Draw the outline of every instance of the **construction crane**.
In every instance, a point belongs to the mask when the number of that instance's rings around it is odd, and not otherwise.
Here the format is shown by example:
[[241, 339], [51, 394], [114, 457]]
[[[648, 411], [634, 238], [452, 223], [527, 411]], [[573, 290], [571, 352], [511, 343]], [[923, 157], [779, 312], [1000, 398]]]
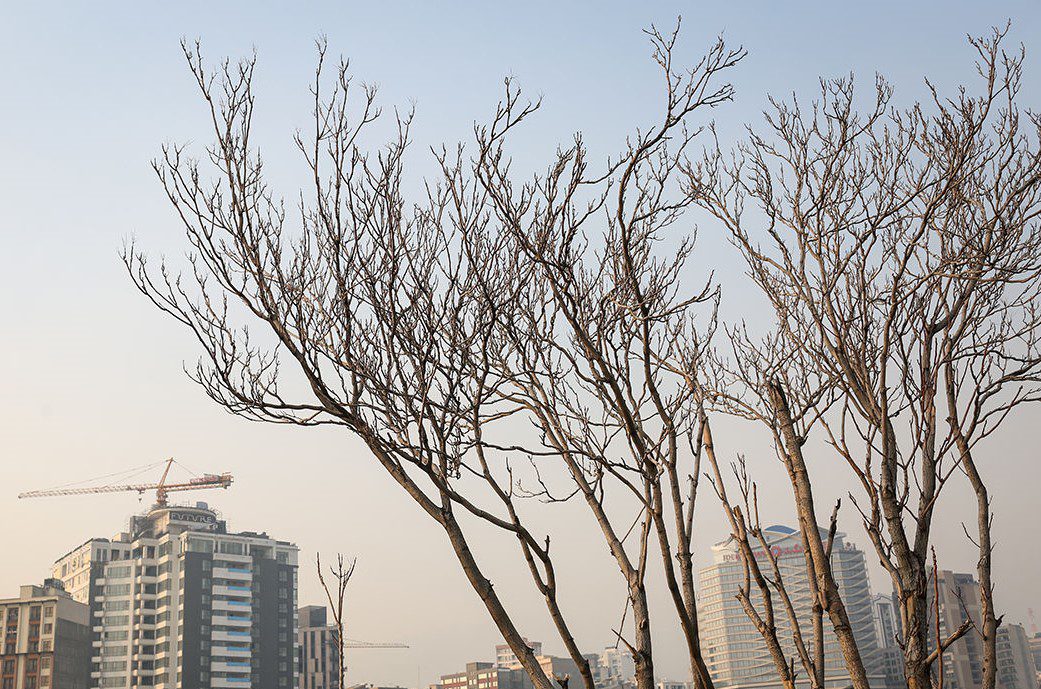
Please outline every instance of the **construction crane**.
[[166, 483], [171, 468], [175, 460], [169, 457], [162, 475], [158, 483], [109, 485], [86, 487], [64, 488], [23, 492], [18, 495], [19, 499], [32, 498], [118, 492], [135, 492], [142, 494], [154, 490], [156, 494], [156, 504], [161, 507], [167, 505], [167, 497], [169, 493], [174, 492], [215, 488], [228, 488], [232, 482], [232, 475], [227, 472], [219, 474], [208, 474], [180, 483]]
[[344, 648], [348, 649], [387, 648], [410, 648], [407, 644], [396, 642], [369, 642], [350, 639], [344, 639]]

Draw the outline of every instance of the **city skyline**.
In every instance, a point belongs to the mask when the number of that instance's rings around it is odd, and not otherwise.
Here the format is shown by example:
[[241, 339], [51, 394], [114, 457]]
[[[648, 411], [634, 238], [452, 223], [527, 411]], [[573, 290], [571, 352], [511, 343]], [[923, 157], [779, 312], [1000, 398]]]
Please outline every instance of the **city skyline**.
[[[1012, 40], [1028, 42], [1028, 74], [1041, 73], [1031, 32], [1041, 21], [1036, 1], [995, 4], [882, 4], [871, 14], [819, 4], [784, 10], [764, 4], [726, 9], [675, 3], [650, 9], [611, 3], [599, 11], [542, 4], [523, 17], [502, 8], [432, 9], [418, 2], [393, 8], [316, 6], [297, 10], [265, 6], [243, 18], [244, 5], [143, 9], [125, 2], [104, 8], [68, 7], [56, 16], [31, 6], [4, 8], [0, 40], [9, 99], [24, 106], [0, 113], [0, 180], [7, 198], [0, 226], [0, 301], [14, 334], [0, 341], [0, 371], [8, 391], [0, 401], [2, 545], [19, 563], [0, 568], [0, 598], [45, 577], [57, 552], [96, 536], [109, 536], [144, 504], [128, 494], [16, 501], [16, 493], [80, 481], [173, 455], [199, 473], [231, 471], [237, 479], [229, 491], [197, 496], [245, 523], [291, 539], [301, 547], [300, 605], [323, 602], [313, 563], [315, 553], [357, 556], [360, 565], [348, 593], [357, 638], [402, 639], [413, 647], [392, 657], [369, 651], [348, 655], [359, 681], [419, 687], [471, 659], [497, 634], [444, 546], [444, 538], [394, 487], [353, 436], [251, 424], [228, 415], [204, 398], [183, 372], [199, 355], [190, 339], [154, 313], [134, 289], [117, 257], [123, 242], [134, 237], [154, 254], [181, 255], [178, 229], [148, 164], [164, 142], [206, 141], [205, 125], [178, 47], [178, 39], [199, 37], [210, 61], [258, 52], [258, 94], [266, 108], [258, 129], [270, 161], [288, 190], [300, 187], [301, 168], [291, 150], [290, 132], [306, 123], [314, 39], [327, 36], [331, 53], [351, 57], [360, 79], [381, 83], [386, 106], [417, 103], [417, 160], [426, 146], [467, 138], [472, 121], [488, 116], [511, 73], [546, 102], [517, 165], [525, 167], [581, 126], [598, 154], [615, 151], [631, 124], [654, 116], [655, 79], [641, 28], [685, 15], [684, 56], [695, 56], [720, 32], [752, 52], [735, 77], [737, 100], [715, 114], [725, 135], [757, 117], [767, 94], [812, 93], [819, 75], [886, 73], [903, 99], [921, 96], [923, 74], [948, 84], [970, 61], [963, 35], [1013, 20]], [[1007, 620], [1027, 624], [1027, 608], [1041, 609], [1041, 550], [1033, 544], [1041, 470], [1031, 443], [1041, 412], [1032, 407], [1012, 419], [1003, 440], [987, 445], [986, 469], [996, 498], [996, 596]], [[623, 587], [588, 515], [576, 505], [556, 505], [533, 523], [554, 537], [568, 607], [578, 614], [577, 640], [592, 651], [606, 646], [622, 612]], [[787, 481], [764, 434], [734, 421], [715, 428], [728, 462], [741, 451], [753, 462], [769, 523], [793, 523]], [[526, 574], [519, 571], [513, 544], [479, 536], [479, 553], [530, 638], [553, 639]], [[946, 497], [936, 540], [941, 569], [972, 572], [976, 561], [960, 525], [973, 520], [967, 490]], [[721, 235], [703, 225], [697, 260], [718, 269], [726, 300], [741, 296], [740, 268]], [[684, 677], [683, 642], [665, 622], [673, 612], [664, 594], [653, 599], [662, 677]], [[693, 558], [702, 567], [727, 528], [707, 493], [701, 504]], [[839, 527], [867, 552], [873, 593], [889, 593], [853, 508], [844, 504]], [[821, 505], [843, 495], [844, 486], [823, 481]], [[1041, 97], [1036, 77], [1024, 85], [1024, 101], [1035, 105]], [[750, 317], [763, 317], [763, 306], [751, 304]]]

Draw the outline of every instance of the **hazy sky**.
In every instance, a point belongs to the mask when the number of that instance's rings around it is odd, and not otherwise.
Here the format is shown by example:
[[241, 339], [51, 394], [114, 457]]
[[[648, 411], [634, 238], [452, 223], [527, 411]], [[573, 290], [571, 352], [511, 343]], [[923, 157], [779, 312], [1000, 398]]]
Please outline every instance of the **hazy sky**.
[[[751, 52], [734, 76], [738, 102], [716, 113], [725, 131], [758, 118], [766, 93], [811, 95], [818, 77], [856, 72], [865, 83], [878, 70], [895, 82], [899, 101], [921, 94], [923, 74], [947, 85], [971, 68], [963, 35], [1014, 20], [1013, 38], [1029, 48], [1024, 104], [1041, 107], [1041, 2], [714, 3], [561, 2], [356, 3], [186, 2], [3, 3], [0, 7], [0, 309], [0, 598], [46, 575], [51, 561], [87, 538], [117, 533], [131, 513], [148, 505], [131, 494], [17, 502], [16, 493], [96, 476], [172, 456], [198, 471], [232, 471], [237, 481], [228, 493], [196, 495], [221, 509], [234, 529], [265, 530], [302, 547], [300, 604], [320, 602], [312, 564], [315, 551], [353, 553], [361, 561], [350, 594], [351, 638], [407, 641], [411, 649], [354, 651], [351, 681], [422, 685], [470, 660], [491, 658], [496, 632], [452, 559], [442, 535], [386, 477], [356, 441], [340, 433], [254, 425], [219, 411], [186, 379], [180, 367], [198, 356], [186, 333], [159, 315], [134, 291], [117, 257], [123, 240], [133, 236], [152, 253], [182, 254], [185, 243], [148, 164], [164, 141], [208, 141], [203, 114], [177, 45], [181, 37], [200, 38], [210, 58], [259, 53], [258, 130], [274, 179], [292, 197], [303, 172], [291, 149], [291, 132], [306, 123], [314, 38], [327, 35], [332, 52], [348, 55], [360, 79], [380, 84], [385, 105], [416, 103], [418, 147], [457, 140], [493, 109], [506, 74], [545, 98], [545, 108], [524, 134], [532, 144], [518, 163], [536, 161], [581, 128], [594, 151], [615, 151], [628, 131], [656, 116], [657, 83], [641, 28], [684, 16], [683, 57], [693, 59], [719, 31]], [[1041, 411], [1033, 408], [1014, 419], [987, 449], [986, 470], [995, 495], [998, 597], [1010, 621], [1025, 621], [1028, 606], [1041, 610], [1037, 435]], [[563, 593], [586, 649], [606, 645], [622, 608], [619, 578], [585, 511], [564, 505], [551, 512], [556, 548], [564, 560]], [[530, 638], [546, 638], [548, 651], [560, 653], [511, 544], [481, 540], [480, 554]], [[729, 452], [746, 451], [766, 487], [778, 486], [767, 502], [776, 521], [788, 521], [786, 486], [763, 439], [726, 425], [716, 443]], [[975, 562], [961, 532], [957, 493], [952, 496], [936, 538], [942, 566], [969, 572]], [[741, 309], [743, 296], [735, 258], [711, 227], [703, 227], [701, 261], [720, 269], [730, 309]], [[683, 677], [685, 661], [668, 604], [657, 600], [661, 675]], [[718, 514], [706, 507], [697, 543], [701, 553], [724, 532]], [[867, 542], [850, 517], [844, 529], [863, 547]], [[823, 499], [846, 485], [834, 479], [823, 486]]]

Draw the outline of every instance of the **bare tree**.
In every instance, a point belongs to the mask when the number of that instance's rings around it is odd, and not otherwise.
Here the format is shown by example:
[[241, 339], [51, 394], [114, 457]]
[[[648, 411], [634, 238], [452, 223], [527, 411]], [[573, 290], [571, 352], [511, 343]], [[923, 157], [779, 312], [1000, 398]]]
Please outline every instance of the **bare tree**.
[[[264, 167], [252, 140], [254, 59], [208, 71], [197, 46], [185, 45], [185, 55], [211, 117], [216, 143], [206, 150], [206, 166], [170, 145], [154, 166], [194, 250], [187, 275], [176, 275], [164, 265], [151, 271], [143, 255], [128, 247], [124, 259], [139, 288], [155, 305], [192, 331], [205, 355], [191, 375], [220, 406], [249, 419], [306, 426], [336, 425], [357, 435], [396, 482], [445, 533], [461, 567], [501, 633], [538, 689], [552, 686], [479, 563], [459, 518], [462, 513], [514, 535], [540, 579], [538, 584], [576, 662], [584, 662], [556, 605], [556, 583], [547, 545], [525, 528], [512, 506], [506, 471], [486, 465], [480, 438], [512, 415], [493, 392], [504, 383], [486, 366], [493, 317], [485, 303], [471, 298], [477, 287], [475, 271], [492, 271], [493, 266], [470, 261], [459, 249], [459, 237], [481, 221], [480, 207], [450, 196], [447, 185], [431, 186], [419, 203], [410, 207], [401, 191], [412, 113], [397, 115], [393, 140], [370, 155], [359, 140], [380, 115], [375, 90], [353, 84], [345, 63], [339, 64], [327, 95], [322, 44], [314, 87], [314, 131], [295, 140], [314, 177], [311, 197], [298, 203], [298, 230], [288, 228], [285, 203], [266, 185]], [[250, 321], [266, 328], [259, 339], [249, 327]], [[283, 367], [291, 361], [294, 378]]]
[[[616, 632], [635, 658], [637, 687], [651, 687], [654, 681], [651, 623], [646, 584], [648, 557], [656, 544], [687, 648], [695, 687], [713, 686], [699, 644], [691, 545], [700, 451], [683, 445], [699, 418], [690, 412], [689, 367], [697, 362], [689, 356], [699, 340], [695, 306], [714, 304], [715, 292], [711, 285], [684, 294], [684, 268], [692, 248], [693, 234], [668, 249], [662, 240], [672, 228], [685, 226], [685, 212], [694, 199], [683, 191], [680, 163], [701, 129], [689, 123], [693, 114], [732, 100], [733, 88], [717, 79], [745, 55], [719, 40], [693, 68], [682, 69], [673, 64], [678, 28], [670, 34], [648, 31], [666, 87], [662, 122], [636, 134], [622, 154], [598, 171], [591, 165], [581, 136], [559, 152], [546, 171], [521, 186], [511, 181], [506, 136], [534, 111], [512, 91], [489, 127], [478, 128], [474, 178], [488, 199], [499, 231], [489, 243], [508, 253], [513, 289], [504, 289], [497, 281], [482, 292], [504, 316], [497, 322], [506, 346], [494, 366], [511, 384], [507, 398], [527, 409], [540, 433], [540, 443], [525, 450], [532, 457], [551, 457], [562, 462], [573, 483], [573, 489], [556, 494], [540, 477], [534, 494], [549, 501], [579, 498], [588, 505], [622, 574], [629, 594], [625, 612], [633, 617], [633, 639]], [[636, 514], [617, 517], [619, 504], [631, 504]], [[635, 547], [627, 548], [626, 540], [635, 532]]]
[[[723, 222], [748, 265], [749, 277], [772, 306], [777, 326], [763, 339], [732, 331], [731, 371], [743, 387], [729, 389], [724, 405], [770, 426], [789, 474], [804, 536], [808, 536], [823, 604], [841, 641], [846, 633], [840, 602], [833, 597], [823, 541], [816, 526], [809, 469], [801, 454], [814, 431], [850, 470], [861, 489], [850, 496], [898, 595], [903, 628], [904, 670], [910, 689], [930, 688], [930, 666], [964, 629], [934, 643], [928, 624], [929, 554], [933, 522], [942, 491], [952, 478], [964, 474], [978, 497], [978, 520], [971, 537], [979, 549], [978, 574], [983, 617], [978, 626], [985, 648], [984, 687], [994, 687], [995, 650], [990, 499], [973, 450], [1019, 405], [1038, 400], [1041, 363], [1037, 298], [1041, 282], [1041, 157], [1038, 146], [1039, 116], [1017, 108], [1023, 53], [1003, 51], [1004, 30], [972, 41], [982, 85], [978, 95], [964, 87], [948, 98], [930, 84], [931, 101], [900, 110], [891, 104], [892, 88], [879, 78], [869, 110], [856, 108], [852, 79], [823, 80], [820, 100], [806, 111], [797, 100], [773, 102], [764, 134], [755, 133], [733, 158], [717, 150], [689, 170], [701, 204]], [[866, 686], [854, 643], [841, 645], [855, 686]]]
[[[216, 403], [244, 418], [273, 423], [340, 426], [360, 437], [393, 479], [444, 531], [469, 582], [537, 688], [552, 685], [478, 562], [462, 521], [475, 519], [513, 536], [562, 643], [578, 666], [586, 689], [593, 689], [592, 673], [562, 610], [549, 538], [530, 533], [517, 497], [554, 498], [538, 462], [560, 468], [589, 506], [625, 579], [633, 640], [623, 623], [615, 631], [635, 656], [639, 689], [651, 689], [654, 681], [646, 575], [648, 558], [657, 544], [699, 689], [712, 686], [698, 643], [691, 546], [699, 453], [684, 454], [681, 441], [692, 432], [686, 367], [695, 332], [691, 307], [714, 300], [711, 286], [679, 297], [680, 278], [691, 244], [660, 252], [660, 233], [678, 223], [692, 199], [676, 183], [683, 154], [699, 131], [688, 123], [695, 112], [731, 100], [732, 88], [716, 79], [744, 55], [719, 42], [689, 71], [672, 64], [676, 35], [651, 30], [651, 39], [666, 91], [662, 122], [633, 136], [620, 157], [591, 174], [581, 138], [555, 155], [545, 175], [516, 186], [505, 150], [506, 136], [536, 110], [510, 82], [492, 124], [476, 127], [476, 153], [468, 158], [463, 147], [433, 151], [439, 169], [416, 202], [407, 201], [403, 181], [412, 114], [397, 114], [393, 140], [371, 153], [361, 142], [380, 114], [374, 89], [355, 86], [342, 62], [329, 88], [324, 77], [325, 46], [320, 44], [314, 98], [314, 131], [295, 138], [314, 183], [296, 207], [294, 228], [284, 202], [268, 185], [252, 136], [254, 59], [207, 70], [197, 46], [184, 46], [187, 61], [211, 116], [215, 140], [202, 163], [171, 145], [154, 167], [193, 247], [187, 274], [152, 266], [130, 245], [123, 257], [138, 287], [154, 304], [190, 330], [203, 348], [204, 358], [190, 374]], [[632, 496], [636, 514], [620, 518], [605, 496], [619, 488]], [[515, 472], [519, 461], [534, 461], [534, 491], [523, 491]], [[509, 430], [519, 420], [531, 421], [540, 437], [518, 443]], [[598, 256], [589, 237], [605, 247]]]
[[356, 558], [346, 565], [342, 554], [338, 554], [336, 566], [329, 568], [329, 573], [334, 581], [332, 588], [326, 581], [322, 566], [320, 552], [316, 556], [316, 568], [320, 583], [326, 594], [327, 600], [331, 610], [335, 629], [335, 648], [330, 649], [336, 653], [337, 665], [338, 689], [343, 689], [345, 685], [346, 671], [345, 642], [346, 618], [344, 612], [347, 587], [354, 573], [357, 562]]

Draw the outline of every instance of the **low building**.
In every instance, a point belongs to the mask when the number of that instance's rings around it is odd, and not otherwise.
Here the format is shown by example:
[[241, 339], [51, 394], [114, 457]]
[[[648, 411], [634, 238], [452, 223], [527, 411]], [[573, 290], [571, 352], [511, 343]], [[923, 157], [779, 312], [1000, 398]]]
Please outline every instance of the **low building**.
[[531, 683], [525, 672], [519, 669], [500, 667], [495, 663], [487, 662], [469, 662], [464, 671], [442, 676], [440, 686], [444, 689], [531, 689]]
[[[533, 685], [527, 674], [523, 669], [519, 660], [507, 644], [496, 645], [496, 662], [477, 661], [468, 663], [464, 671], [442, 675], [439, 682], [430, 686], [439, 689], [532, 689]], [[574, 689], [581, 686], [580, 672], [578, 666], [572, 659], [543, 655], [541, 642], [530, 642], [525, 639], [541, 668], [557, 687], [562, 685], [561, 679], [567, 678], [568, 689]]]
[[90, 621], [88, 605], [75, 601], [65, 590], [60, 581], [48, 579], [40, 586], [32, 585], [22, 586], [18, 598], [0, 600], [0, 622], [3, 626], [3, 636], [0, 648], [0, 689], [88, 689], [90, 674]]

